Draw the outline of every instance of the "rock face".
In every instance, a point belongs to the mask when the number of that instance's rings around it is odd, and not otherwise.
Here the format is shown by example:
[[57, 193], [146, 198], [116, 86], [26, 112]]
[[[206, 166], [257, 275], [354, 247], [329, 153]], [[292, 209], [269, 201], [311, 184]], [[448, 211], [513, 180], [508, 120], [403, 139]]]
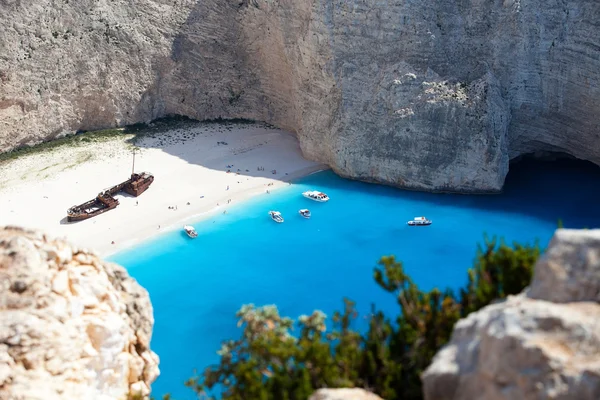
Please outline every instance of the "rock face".
[[378, 396], [363, 389], [355, 388], [344, 388], [340, 389], [320, 389], [315, 392], [308, 400], [383, 400]]
[[521, 295], [509, 297], [506, 301], [486, 307], [456, 323], [450, 343], [439, 351], [432, 364], [423, 374], [424, 394], [425, 400], [472, 400], [477, 399], [496, 400], [561, 399], [600, 400], [600, 230], [586, 231], [558, 230], [543, 257], [536, 265], [532, 286]]
[[600, 121], [600, 57], [600, 5], [597, 0], [444, 0], [367, 2], [355, 0], [179, 0], [101, 1], [0, 0], [0, 147], [0, 151], [74, 131], [119, 126], [177, 113], [200, 119], [221, 117], [263, 120], [296, 133], [306, 157], [329, 164], [340, 175], [415, 189], [488, 192], [501, 189], [510, 159], [531, 152], [562, 152], [600, 164]]
[[149, 386], [158, 376], [158, 357], [149, 348], [153, 322], [152, 309], [147, 292], [119, 266], [101, 261], [94, 255], [82, 250], [77, 250], [62, 240], [50, 240], [39, 233], [9, 227], [0, 229], [0, 398], [8, 400], [76, 400], [83, 399], [98, 400], [127, 399], [129, 395], [149, 393]]

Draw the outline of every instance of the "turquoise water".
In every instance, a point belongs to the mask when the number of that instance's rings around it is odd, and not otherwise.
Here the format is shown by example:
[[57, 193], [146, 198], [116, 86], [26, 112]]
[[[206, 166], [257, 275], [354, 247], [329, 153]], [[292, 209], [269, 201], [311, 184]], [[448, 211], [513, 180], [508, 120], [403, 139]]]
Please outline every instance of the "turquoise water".
[[[329, 314], [342, 307], [342, 297], [347, 296], [356, 301], [362, 316], [366, 315], [372, 302], [381, 309], [396, 313], [397, 309], [393, 300], [375, 285], [372, 278], [373, 268], [380, 256], [394, 254], [403, 262], [407, 271], [422, 288], [457, 287], [466, 282], [466, 270], [471, 266], [477, 244], [482, 242], [484, 232], [504, 237], [507, 241], [532, 242], [536, 239], [545, 247], [561, 217], [566, 228], [600, 227], [600, 169], [584, 163], [565, 161], [551, 163], [524, 161], [512, 167], [503, 195], [473, 196], [411, 192], [341, 179], [328, 171], [307, 177], [284, 189], [259, 197], [195, 224], [200, 237], [191, 241], [183, 232], [171, 232], [110, 259], [125, 266], [149, 292], [154, 306], [155, 324], [152, 348], [161, 358], [161, 375], [152, 387], [155, 397], [169, 392], [178, 400], [195, 399], [194, 394], [182, 384], [194, 371], [219, 360], [216, 354], [222, 339], [239, 337], [234, 314], [243, 303], [277, 304], [281, 313], [293, 317], [319, 308]], [[300, 193], [308, 189], [319, 189], [330, 195], [331, 202], [323, 204], [304, 199]], [[430, 227], [408, 227], [406, 221], [422, 214], [434, 221]], [[273, 223], [266, 213], [273, 209], [281, 211], [285, 219], [283, 224]], [[309, 221], [297, 215], [300, 208], [309, 208], [313, 215]]]

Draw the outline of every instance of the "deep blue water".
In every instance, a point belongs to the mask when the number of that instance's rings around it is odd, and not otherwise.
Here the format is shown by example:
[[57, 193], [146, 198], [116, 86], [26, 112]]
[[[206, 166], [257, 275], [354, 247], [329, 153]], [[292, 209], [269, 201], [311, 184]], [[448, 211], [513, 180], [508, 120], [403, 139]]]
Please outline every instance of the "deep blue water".
[[[112, 257], [112, 261], [122, 264], [149, 291], [154, 308], [155, 324], [152, 348], [161, 358], [161, 376], [152, 387], [155, 397], [170, 392], [177, 400], [194, 399], [194, 394], [182, 384], [193, 372], [219, 360], [216, 354], [222, 339], [237, 338], [239, 333], [234, 314], [244, 303], [276, 304], [282, 314], [293, 317], [319, 308], [329, 314], [342, 308], [342, 297], [347, 296], [356, 301], [362, 316], [366, 315], [372, 302], [385, 311], [398, 313], [394, 300], [375, 285], [372, 278], [373, 268], [380, 256], [393, 254], [403, 261], [406, 270], [423, 289], [457, 287], [466, 282], [466, 270], [472, 265], [477, 243], [483, 242], [483, 233], [500, 236], [507, 240], [532, 243], [538, 238], [544, 248], [561, 218], [567, 228], [600, 227], [600, 169], [587, 163], [570, 161], [548, 162], [524, 161], [511, 167], [503, 195], [481, 196], [419, 193], [341, 179], [330, 172], [322, 172], [303, 179], [288, 187], [228, 209], [228, 215], [218, 214], [195, 224], [199, 237], [192, 241], [181, 232], [172, 232]], [[308, 189], [319, 189], [330, 195], [332, 201], [323, 204], [304, 199], [300, 193]], [[422, 214], [434, 221], [430, 227], [408, 227], [406, 221]], [[271, 209], [281, 210], [286, 223], [276, 225], [266, 214]], [[300, 208], [310, 208], [313, 215], [309, 221], [302, 218], [296, 213]]]

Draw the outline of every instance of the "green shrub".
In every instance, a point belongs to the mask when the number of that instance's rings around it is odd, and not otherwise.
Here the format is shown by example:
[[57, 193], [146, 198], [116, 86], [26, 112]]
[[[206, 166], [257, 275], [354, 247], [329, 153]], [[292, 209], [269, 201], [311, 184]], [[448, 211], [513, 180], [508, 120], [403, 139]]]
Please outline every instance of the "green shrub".
[[[242, 331], [240, 339], [224, 342], [220, 351], [220, 364], [206, 368], [204, 373], [189, 380], [186, 384], [198, 394], [208, 396], [217, 385], [222, 386], [222, 399], [239, 400], [268, 399], [305, 400], [317, 389], [323, 387], [365, 387], [387, 400], [398, 399], [409, 400], [422, 398], [420, 376], [440, 347], [448, 342], [454, 325], [458, 320], [498, 299], [521, 292], [530, 282], [534, 264], [540, 254], [539, 245], [509, 245], [486, 238], [483, 246], [479, 246], [473, 268], [468, 271], [468, 283], [456, 295], [450, 290], [421, 291], [404, 271], [402, 264], [392, 256], [383, 257], [374, 271], [374, 278], [378, 285], [394, 297], [400, 309], [394, 320], [373, 308], [367, 333], [361, 334], [351, 328], [357, 316], [354, 302], [344, 298], [344, 310], [333, 314], [331, 331], [326, 330], [326, 316], [320, 311], [299, 317], [298, 321], [280, 316], [275, 306], [257, 307], [245, 304], [237, 313]], [[295, 325], [298, 329], [296, 336], [291, 333]]]

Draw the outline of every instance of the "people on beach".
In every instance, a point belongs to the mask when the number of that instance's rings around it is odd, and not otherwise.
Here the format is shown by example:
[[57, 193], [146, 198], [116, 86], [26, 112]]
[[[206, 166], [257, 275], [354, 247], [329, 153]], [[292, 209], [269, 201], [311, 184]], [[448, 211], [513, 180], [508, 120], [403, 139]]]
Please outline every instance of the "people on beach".
[[229, 186], [228, 184], [226, 190], [229, 190]]

